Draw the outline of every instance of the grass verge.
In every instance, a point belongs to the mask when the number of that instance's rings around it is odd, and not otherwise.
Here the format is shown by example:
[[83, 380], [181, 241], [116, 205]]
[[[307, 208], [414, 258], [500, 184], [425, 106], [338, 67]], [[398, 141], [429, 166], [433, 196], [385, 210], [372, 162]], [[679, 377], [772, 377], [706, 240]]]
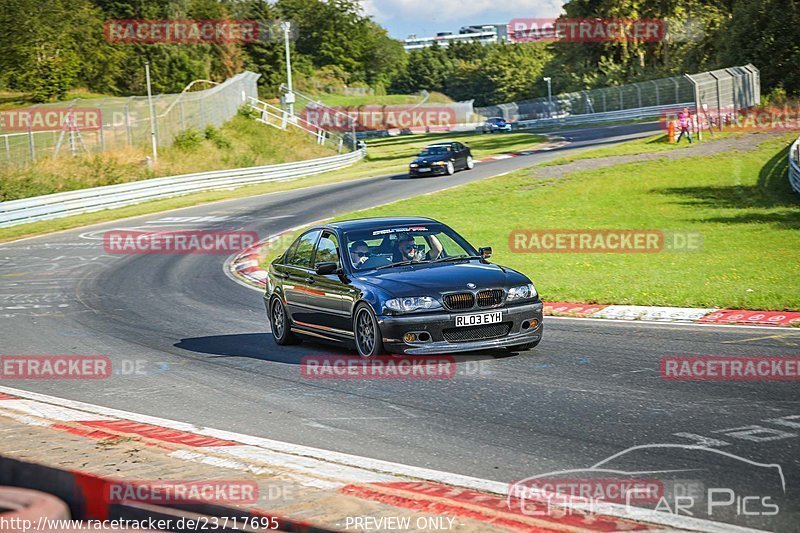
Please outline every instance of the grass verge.
[[180, 135], [171, 147], [159, 149], [159, 162], [152, 171], [142, 163], [150, 152], [144, 147], [131, 147], [90, 155], [44, 159], [29, 167], [0, 167], [0, 202], [59, 192], [136, 181], [157, 177], [207, 171], [281, 163], [334, 155], [334, 151], [316, 144], [311, 136], [301, 131], [282, 131], [264, 125], [244, 116], [236, 116], [218, 129], [210, 127], [202, 131], [189, 130]]
[[[400, 215], [430, 216], [448, 223], [476, 245], [494, 245], [494, 261], [531, 275], [545, 300], [595, 303], [784, 310], [800, 309], [800, 285], [797, 274], [800, 261], [800, 204], [786, 180], [788, 146], [794, 139], [793, 134], [760, 143], [754, 151], [734, 151], [675, 160], [650, 160], [570, 173], [559, 179], [537, 180], [535, 167], [415, 199], [411, 211], [407, 202], [351, 213], [339, 218]], [[510, 232], [516, 229], [649, 229], [701, 233], [703, 244], [699, 251], [625, 254], [599, 253], [515, 253], [509, 243]], [[660, 145], [639, 141], [636, 149], [660, 151]]]

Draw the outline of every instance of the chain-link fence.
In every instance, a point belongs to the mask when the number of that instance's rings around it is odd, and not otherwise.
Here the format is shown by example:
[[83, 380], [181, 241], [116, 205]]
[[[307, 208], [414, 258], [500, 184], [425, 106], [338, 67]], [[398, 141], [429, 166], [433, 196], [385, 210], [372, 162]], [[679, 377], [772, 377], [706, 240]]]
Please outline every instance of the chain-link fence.
[[[60, 154], [93, 153], [130, 146], [148, 147], [151, 142], [151, 123], [148, 99], [145, 95], [125, 98], [116, 97], [45, 104], [11, 111], [16, 117], [46, 114], [48, 110], [57, 111], [67, 117], [57, 129], [42, 130], [31, 125], [24, 131], [0, 131], [0, 164], [25, 165], [38, 160]], [[208, 89], [190, 92], [189, 88], [180, 94], [153, 95], [156, 140], [159, 146], [169, 146], [177, 134], [190, 128], [201, 130], [209, 125], [220, 126], [235, 115], [239, 107], [246, 104], [250, 97], [257, 97], [257, 80], [261, 75], [246, 71]], [[95, 109], [100, 119], [96, 128], [81, 128], [69, 115], [71, 110], [81, 110]]]
[[612, 87], [557, 94], [552, 96], [477, 108], [475, 112], [484, 117], [502, 117], [507, 120], [518, 121], [560, 118], [578, 115], [590, 115], [648, 108], [680, 107], [687, 106], [701, 108], [703, 103], [714, 109], [730, 106], [736, 109], [743, 109], [758, 104], [760, 100], [760, 93], [758, 69], [750, 65], [697, 74], [671, 77]]

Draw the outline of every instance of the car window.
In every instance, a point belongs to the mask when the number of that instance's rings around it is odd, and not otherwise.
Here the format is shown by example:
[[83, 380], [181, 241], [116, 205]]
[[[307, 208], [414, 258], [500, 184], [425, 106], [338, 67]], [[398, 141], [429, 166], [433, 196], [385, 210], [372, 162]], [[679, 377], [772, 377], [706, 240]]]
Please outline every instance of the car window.
[[325, 232], [317, 245], [317, 249], [314, 261], [317, 264], [324, 262], [332, 262], [336, 263], [338, 267], [341, 267], [339, 256], [339, 252], [338, 241], [335, 235], [329, 232]]
[[430, 146], [423, 149], [420, 155], [424, 156], [429, 155], [442, 155], [447, 153], [451, 151], [451, 147], [444, 145], [437, 145], [435, 146]]
[[316, 242], [321, 232], [320, 230], [314, 230], [305, 234], [299, 239], [294, 253], [288, 262], [292, 266], [310, 269], [312, 268], [312, 256]]
[[349, 247], [354, 242], [362, 242], [367, 245], [369, 252], [368, 260], [353, 266], [357, 270], [367, 270], [394, 263], [396, 259], [394, 254], [400, 235], [410, 236], [416, 246], [416, 260], [423, 261], [430, 261], [445, 257], [477, 254], [474, 248], [460, 236], [451, 229], [437, 223], [402, 228], [378, 227], [363, 231], [348, 232], [345, 236], [345, 241]]

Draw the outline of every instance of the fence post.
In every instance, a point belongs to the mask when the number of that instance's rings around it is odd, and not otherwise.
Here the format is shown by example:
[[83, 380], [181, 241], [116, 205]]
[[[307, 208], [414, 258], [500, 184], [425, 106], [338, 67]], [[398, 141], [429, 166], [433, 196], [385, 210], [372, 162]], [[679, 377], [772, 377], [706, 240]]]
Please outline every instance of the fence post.
[[637, 90], [638, 100], [638, 107], [640, 108], [642, 107], [642, 103], [641, 88], [639, 83], [634, 84]]
[[660, 99], [658, 83], [655, 79], [652, 82], [654, 86], [655, 90], [656, 102], [656, 106], [660, 106]]
[[6, 149], [7, 159], [8, 163], [11, 163], [11, 155], [9, 138], [8, 134], [4, 136], [5, 142], [5, 151]]
[[620, 106], [619, 111], [623, 110], [624, 105], [623, 96], [623, 90], [621, 86], [619, 88], [619, 94]]
[[717, 104], [718, 126], [720, 131], [722, 131], [723, 127], [722, 119], [723, 120], [721, 101], [720, 80], [713, 72], [708, 72], [715, 80], [715, 85], [717, 100]]

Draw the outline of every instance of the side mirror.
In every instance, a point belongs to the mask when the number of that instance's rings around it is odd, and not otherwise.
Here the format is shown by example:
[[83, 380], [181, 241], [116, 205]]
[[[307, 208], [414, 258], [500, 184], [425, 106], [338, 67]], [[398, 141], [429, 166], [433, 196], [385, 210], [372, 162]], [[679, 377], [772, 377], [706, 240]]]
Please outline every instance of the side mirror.
[[480, 256], [485, 260], [490, 258], [492, 255], [492, 248], [487, 246], [488, 247], [480, 247], [478, 251]]
[[321, 275], [326, 275], [335, 274], [338, 268], [337, 263], [333, 262], [321, 262], [316, 264], [316, 274]]

